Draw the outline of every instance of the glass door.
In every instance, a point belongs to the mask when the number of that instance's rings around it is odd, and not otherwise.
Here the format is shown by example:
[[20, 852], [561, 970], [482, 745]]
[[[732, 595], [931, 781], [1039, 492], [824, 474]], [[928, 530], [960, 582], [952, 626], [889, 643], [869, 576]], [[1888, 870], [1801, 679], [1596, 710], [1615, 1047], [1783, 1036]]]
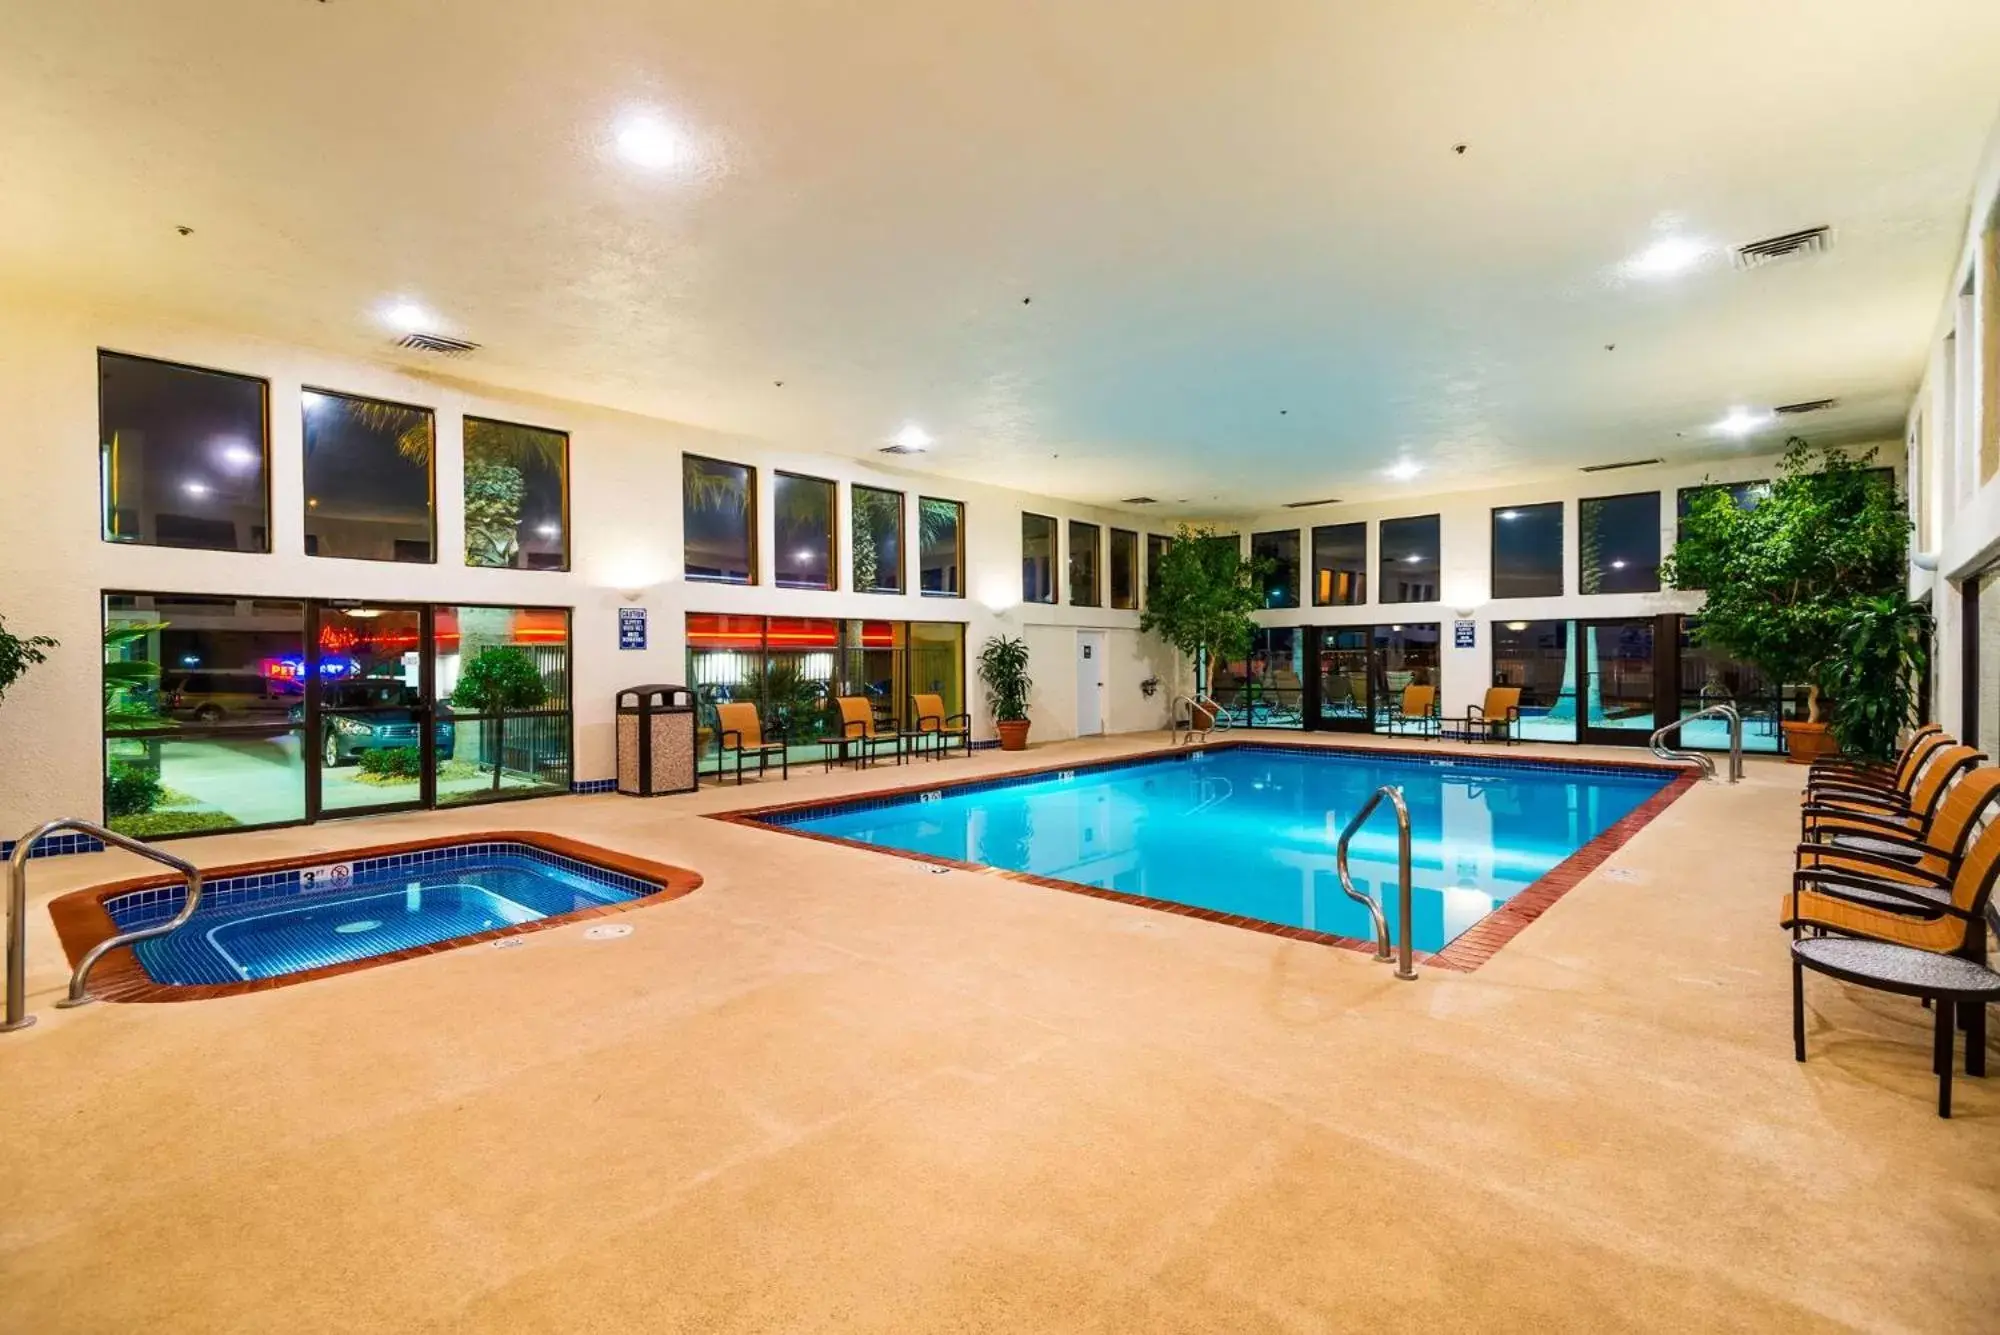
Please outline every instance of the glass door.
[[440, 730], [449, 738], [450, 723], [434, 724], [430, 610], [426, 605], [318, 602], [308, 604], [305, 705], [309, 818], [401, 810], [431, 805], [435, 797], [434, 779]]
[[1318, 729], [1349, 731], [1369, 731], [1373, 725], [1369, 699], [1370, 626], [1320, 628], [1315, 632], [1316, 642], [1317, 704], [1312, 726]]
[[1399, 624], [1372, 627], [1371, 693], [1374, 730], [1389, 732], [1392, 713], [1400, 707], [1405, 687], [1412, 686], [1440, 686], [1440, 623]]
[[1578, 623], [1578, 680], [1582, 742], [1639, 746], [1647, 744], [1655, 727], [1655, 694], [1654, 619], [1648, 618], [1586, 620]]

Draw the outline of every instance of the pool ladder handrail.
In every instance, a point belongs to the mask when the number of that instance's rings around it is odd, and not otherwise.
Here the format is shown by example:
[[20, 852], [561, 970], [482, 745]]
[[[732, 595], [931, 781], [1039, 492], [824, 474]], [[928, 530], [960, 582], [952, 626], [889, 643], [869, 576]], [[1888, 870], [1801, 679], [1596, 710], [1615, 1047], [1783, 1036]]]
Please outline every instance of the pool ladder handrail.
[[[1170, 745], [1178, 746], [1191, 744], [1198, 738], [1205, 742], [1214, 731], [1225, 731], [1233, 724], [1233, 720], [1221, 705], [1205, 694], [1178, 694], [1170, 701]], [[1188, 724], [1184, 729], [1179, 722], [1178, 711], [1184, 703], [1188, 709]], [[1209, 721], [1206, 725], [1196, 726], [1205, 710]]]
[[1688, 723], [1707, 717], [1724, 717], [1729, 721], [1730, 735], [1728, 782], [1733, 785], [1742, 779], [1744, 772], [1742, 732], [1743, 725], [1740, 713], [1732, 704], [1718, 703], [1660, 727], [1651, 735], [1650, 746], [1654, 755], [1664, 760], [1695, 764], [1701, 769], [1704, 779], [1713, 781], [1715, 774], [1714, 762], [1706, 753], [1690, 749], [1679, 749], [1667, 746], [1664, 741], [1665, 736]]
[[1394, 809], [1398, 830], [1398, 933], [1395, 976], [1402, 980], [1415, 980], [1418, 976], [1413, 964], [1412, 935], [1412, 909], [1411, 828], [1407, 805], [1400, 786], [1380, 786], [1344, 827], [1337, 842], [1336, 859], [1338, 878], [1344, 894], [1367, 908], [1375, 929], [1377, 947], [1374, 959], [1384, 963], [1392, 958], [1390, 937], [1384, 912], [1376, 898], [1355, 888], [1349, 869], [1349, 844], [1379, 804], [1386, 798]]
[[185, 904], [175, 916], [164, 922], [116, 934], [92, 947], [73, 969], [66, 996], [56, 1003], [61, 1008], [80, 1006], [92, 1000], [87, 991], [88, 976], [103, 956], [115, 949], [172, 932], [188, 922], [200, 904], [203, 882], [202, 873], [192, 863], [138, 840], [80, 818], [58, 818], [36, 828], [16, 842], [9, 864], [5, 1018], [0, 1023], [0, 1033], [28, 1028], [36, 1018], [25, 1013], [26, 867], [35, 846], [44, 838], [61, 831], [78, 832], [159, 863], [181, 874], [186, 887]]

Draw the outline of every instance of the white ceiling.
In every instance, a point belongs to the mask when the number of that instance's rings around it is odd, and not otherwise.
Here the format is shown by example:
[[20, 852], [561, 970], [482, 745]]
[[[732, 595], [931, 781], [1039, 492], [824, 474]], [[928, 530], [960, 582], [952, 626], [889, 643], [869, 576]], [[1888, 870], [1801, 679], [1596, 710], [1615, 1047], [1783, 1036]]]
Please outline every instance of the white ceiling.
[[[1304, 0], [867, 0], [203, 0], [14, 0], [0, 40], [0, 288], [156, 309], [332, 349], [395, 358], [378, 312], [403, 295], [486, 349], [451, 372], [824, 451], [867, 455], [910, 420], [939, 438], [916, 467], [1100, 501], [1141, 493], [1207, 510], [1396, 490], [1380, 469], [1403, 455], [1426, 466], [1411, 488], [1459, 487], [1623, 458], [1769, 448], [1783, 434], [1726, 444], [1705, 430], [1730, 407], [1839, 396], [1841, 409], [1797, 424], [1824, 441], [1897, 436], [1960, 241], [1978, 157], [2000, 106], [2000, 5], [1987, 0], [1416, 0], [1367, 4]], [[1668, 232], [1730, 245], [1821, 223], [1837, 229], [1829, 255], [1745, 274], [1720, 256], [1674, 281], [1623, 280], [1618, 265]], [[688, 169], [647, 174], [612, 149], [619, 117], [650, 106], [684, 129], [697, 155]]]

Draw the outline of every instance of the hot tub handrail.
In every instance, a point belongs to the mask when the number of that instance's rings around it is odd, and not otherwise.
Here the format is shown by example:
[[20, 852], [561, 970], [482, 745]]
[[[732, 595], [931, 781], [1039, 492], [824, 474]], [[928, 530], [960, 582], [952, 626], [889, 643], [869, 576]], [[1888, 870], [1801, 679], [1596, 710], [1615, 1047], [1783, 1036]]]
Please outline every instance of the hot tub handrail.
[[1349, 872], [1349, 844], [1379, 804], [1386, 798], [1393, 808], [1398, 828], [1398, 929], [1396, 978], [1414, 981], [1412, 937], [1413, 896], [1410, 817], [1401, 787], [1383, 786], [1377, 789], [1344, 827], [1337, 842], [1336, 861], [1339, 883], [1345, 894], [1368, 909], [1377, 936], [1376, 960], [1386, 962], [1392, 957], [1387, 922], [1377, 899], [1356, 889]]
[[185, 903], [179, 913], [165, 922], [116, 934], [92, 947], [73, 969], [66, 997], [57, 1003], [61, 1008], [82, 1005], [91, 1000], [87, 992], [88, 975], [108, 951], [172, 932], [187, 922], [199, 906], [202, 890], [202, 873], [191, 863], [141, 841], [80, 818], [61, 818], [43, 824], [17, 840], [9, 864], [5, 1018], [0, 1023], [0, 1033], [32, 1026], [36, 1017], [25, 1014], [26, 867], [35, 846], [47, 836], [62, 831], [78, 832], [159, 863], [181, 874], [186, 887]]

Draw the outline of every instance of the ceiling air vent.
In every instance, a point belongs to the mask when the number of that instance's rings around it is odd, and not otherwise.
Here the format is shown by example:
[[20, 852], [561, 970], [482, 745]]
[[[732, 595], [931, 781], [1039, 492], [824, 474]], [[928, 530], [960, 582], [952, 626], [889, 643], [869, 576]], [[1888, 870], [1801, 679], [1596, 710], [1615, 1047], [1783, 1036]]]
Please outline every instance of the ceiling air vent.
[[435, 334], [419, 333], [410, 333], [398, 340], [398, 346], [409, 349], [435, 353], [447, 356], [461, 356], [479, 350], [481, 345], [468, 341]]
[[1149, 496], [1136, 496], [1122, 499], [1119, 504], [1136, 506], [1158, 504], [1157, 499]]
[[1838, 401], [1831, 397], [1776, 406], [1772, 411], [1778, 415], [1797, 415], [1817, 412], [1834, 407]]
[[1286, 503], [1283, 508], [1297, 509], [1310, 508], [1340, 503], [1340, 498], [1325, 498], [1314, 500]]
[[927, 447], [894, 443], [879, 448], [879, 452], [896, 456], [922, 454], [927, 452]]
[[1760, 240], [1737, 247], [1734, 256], [1735, 267], [1748, 270], [1783, 260], [1807, 257], [1823, 253], [1831, 247], [1830, 227], [1822, 226]]
[[1660, 464], [1662, 460], [1658, 458], [1640, 459], [1584, 466], [1579, 469], [1587, 474]]

